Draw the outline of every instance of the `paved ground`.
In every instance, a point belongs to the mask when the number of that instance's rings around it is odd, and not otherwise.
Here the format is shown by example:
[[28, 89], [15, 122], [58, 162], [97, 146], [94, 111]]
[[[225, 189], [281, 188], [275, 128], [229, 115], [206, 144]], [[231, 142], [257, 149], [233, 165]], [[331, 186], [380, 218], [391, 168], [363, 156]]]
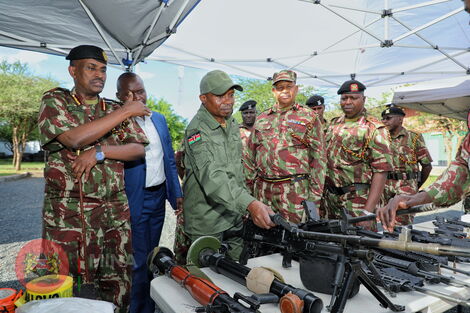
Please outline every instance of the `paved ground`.
[[[3, 195], [0, 204], [0, 225], [2, 225], [2, 230], [0, 233], [0, 288], [6, 287], [19, 289], [21, 287], [16, 279], [14, 268], [15, 258], [20, 248], [28, 241], [34, 239], [39, 238], [41, 234], [41, 214], [43, 198], [44, 178], [31, 177], [14, 181], [0, 182], [0, 194]], [[161, 246], [165, 246], [169, 248], [173, 247], [174, 236], [175, 218], [172, 210], [167, 205], [167, 214], [161, 241]], [[462, 205], [459, 203], [445, 210], [436, 210], [420, 215], [416, 218], [416, 222], [421, 222], [434, 219], [434, 217], [438, 212], [447, 216], [460, 216], [462, 213]]]

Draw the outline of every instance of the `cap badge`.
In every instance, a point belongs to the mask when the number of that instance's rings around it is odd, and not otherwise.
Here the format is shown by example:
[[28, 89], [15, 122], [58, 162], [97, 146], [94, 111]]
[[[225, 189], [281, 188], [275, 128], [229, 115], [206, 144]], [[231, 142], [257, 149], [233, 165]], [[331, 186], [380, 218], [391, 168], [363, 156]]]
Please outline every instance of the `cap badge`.
[[358, 92], [359, 90], [358, 84], [354, 83], [350, 85], [350, 91], [353, 92]]
[[107, 62], [108, 62], [108, 58], [105, 52], [106, 51], [102, 51], [103, 59]]

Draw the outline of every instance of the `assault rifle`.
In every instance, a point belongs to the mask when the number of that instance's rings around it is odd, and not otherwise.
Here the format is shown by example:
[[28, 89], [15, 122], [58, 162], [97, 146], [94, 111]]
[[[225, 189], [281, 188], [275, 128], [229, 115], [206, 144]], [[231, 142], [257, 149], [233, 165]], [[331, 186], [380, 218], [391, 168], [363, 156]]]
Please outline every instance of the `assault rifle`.
[[[255, 253], [265, 246], [275, 247], [284, 252], [284, 258], [289, 259], [283, 261], [283, 266], [288, 266], [290, 258], [294, 255], [307, 259], [313, 256], [332, 255], [339, 256], [331, 272], [336, 273], [335, 277], [329, 281], [316, 280], [313, 284], [332, 285], [332, 298], [328, 307], [333, 313], [343, 312], [347, 299], [354, 291], [356, 277], [384, 307], [388, 307], [393, 311], [403, 311], [404, 307], [392, 303], [380, 290], [368, 276], [363, 269], [364, 266], [377, 277], [377, 281], [381, 281], [379, 273], [372, 262], [375, 253], [371, 248], [380, 248], [429, 253], [439, 255], [453, 255], [470, 256], [470, 249], [436, 244], [423, 244], [410, 241], [409, 236], [404, 236], [399, 240], [393, 240], [377, 239], [354, 235], [355, 228], [351, 226], [347, 216], [341, 221], [318, 221], [312, 227], [312, 222], [299, 226], [290, 224], [277, 214], [272, 217], [273, 222], [278, 226], [268, 230], [262, 229], [254, 225], [252, 221], [248, 220], [239, 234], [245, 241], [245, 245], [240, 262], [245, 265], [250, 253]], [[347, 233], [348, 235], [305, 230], [303, 228], [311, 229], [313, 227], [331, 232], [338, 231]], [[351, 218], [359, 221], [375, 218], [374, 216]], [[319, 291], [308, 286], [313, 283], [302, 280], [305, 286], [314, 291]], [[387, 285], [382, 282], [381, 286], [387, 289]]]

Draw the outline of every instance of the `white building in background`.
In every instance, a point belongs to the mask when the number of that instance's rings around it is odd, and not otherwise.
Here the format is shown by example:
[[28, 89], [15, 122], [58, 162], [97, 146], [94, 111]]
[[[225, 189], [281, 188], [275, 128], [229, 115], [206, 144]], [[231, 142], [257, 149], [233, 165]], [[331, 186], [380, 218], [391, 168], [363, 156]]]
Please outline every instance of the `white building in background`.
[[[31, 142], [27, 142], [24, 153], [36, 153], [40, 151], [40, 142], [38, 141], [29, 141]], [[3, 141], [0, 141], [0, 155], [5, 154], [5, 156], [12, 156], [13, 154], [11, 150], [7, 148], [8, 143]]]

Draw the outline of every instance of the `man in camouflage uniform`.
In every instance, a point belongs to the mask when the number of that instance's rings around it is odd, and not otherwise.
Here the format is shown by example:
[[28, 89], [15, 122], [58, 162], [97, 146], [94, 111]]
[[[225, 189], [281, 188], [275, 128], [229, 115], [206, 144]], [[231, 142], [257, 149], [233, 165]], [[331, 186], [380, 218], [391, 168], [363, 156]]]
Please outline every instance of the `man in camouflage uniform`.
[[247, 141], [251, 134], [256, 118], [256, 106], [257, 102], [253, 100], [249, 100], [244, 102], [239, 109], [241, 113], [242, 119], [242, 123], [243, 124], [239, 125], [241, 141], [242, 141], [243, 151], [246, 150]]
[[[186, 171], [183, 185], [184, 201], [184, 229], [192, 242], [201, 236], [210, 235], [222, 239], [224, 232], [239, 230], [242, 226], [242, 217], [249, 211], [254, 222], [260, 227], [267, 228], [274, 226], [269, 217], [269, 213], [273, 213], [271, 209], [250, 195], [244, 184], [243, 167], [241, 160], [241, 143], [238, 125], [232, 115], [234, 100], [234, 90], [242, 90], [241, 86], [234, 84], [228, 75], [224, 71], [216, 70], [208, 73], [202, 78], [200, 85], [200, 99], [202, 103], [197, 113], [188, 126], [185, 132], [184, 151], [184, 163]], [[239, 257], [242, 247], [243, 239], [231, 237], [227, 242], [229, 246], [228, 255], [235, 259]]]
[[75, 86], [71, 91], [61, 88], [56, 88], [46, 92], [43, 97], [38, 120], [42, 146], [49, 154], [44, 173], [46, 182], [43, 215], [43, 237], [61, 245], [68, 255], [71, 273], [78, 284], [83, 283], [94, 284], [102, 299], [116, 304], [121, 312], [127, 312], [129, 303], [131, 272], [130, 213], [124, 190], [123, 161], [133, 160], [145, 156], [144, 146], [147, 140], [141, 129], [129, 118], [149, 114], [149, 110], [143, 103], [135, 101], [127, 101], [124, 105], [98, 96], [105, 84], [107, 59], [103, 49], [93, 46], [79, 46], [72, 49], [66, 59], [70, 60], [69, 72], [74, 81]]
[[272, 91], [277, 101], [274, 106], [258, 116], [252, 134], [247, 143], [246, 172], [246, 177], [248, 185], [254, 196], [272, 207], [285, 218], [294, 223], [301, 223], [305, 216], [302, 201], [306, 200], [314, 202], [318, 208], [323, 191], [326, 164], [322, 126], [315, 112], [295, 102], [298, 89], [296, 82], [296, 73], [290, 70], [283, 70], [274, 74]]
[[324, 117], [325, 105], [324, 101], [325, 102], [323, 97], [319, 95], [313, 95], [306, 101], [306, 105], [316, 112], [322, 124], [325, 135], [328, 128], [328, 123], [326, 119]]
[[[386, 128], [374, 118], [368, 115], [364, 106], [365, 98], [363, 91], [367, 88], [360, 82], [355, 80], [349, 80], [342, 84], [337, 93], [341, 96], [340, 103], [344, 115], [333, 119], [330, 123], [326, 136], [327, 154], [328, 163], [324, 197], [322, 203], [321, 211], [323, 216], [330, 219], [341, 218], [341, 209], [345, 208], [353, 216], [368, 214], [364, 211], [374, 212], [383, 192], [388, 172], [392, 170], [391, 150]], [[362, 225], [370, 229], [375, 229], [374, 223], [367, 222]]]
[[470, 136], [467, 134], [457, 152], [455, 160], [451, 162], [448, 168], [438, 177], [434, 183], [413, 195], [400, 194], [391, 199], [386, 206], [378, 209], [377, 214], [386, 229], [392, 231], [396, 221], [396, 211], [400, 209], [405, 209], [414, 206], [423, 204], [432, 203], [438, 207], [447, 207], [461, 201], [464, 196], [470, 192], [470, 173], [468, 160], [470, 160]]
[[[413, 194], [417, 193], [419, 188], [427, 179], [432, 169], [432, 159], [421, 134], [410, 131], [403, 127], [403, 121], [405, 113], [402, 109], [393, 106], [382, 111], [382, 121], [387, 128], [390, 134], [391, 147], [393, 152], [393, 172], [389, 172], [384, 193], [385, 203], [397, 194]], [[397, 217], [397, 221], [401, 225], [407, 225], [413, 223], [413, 215], [405, 215]], [[421, 165], [421, 170], [418, 166]]]

